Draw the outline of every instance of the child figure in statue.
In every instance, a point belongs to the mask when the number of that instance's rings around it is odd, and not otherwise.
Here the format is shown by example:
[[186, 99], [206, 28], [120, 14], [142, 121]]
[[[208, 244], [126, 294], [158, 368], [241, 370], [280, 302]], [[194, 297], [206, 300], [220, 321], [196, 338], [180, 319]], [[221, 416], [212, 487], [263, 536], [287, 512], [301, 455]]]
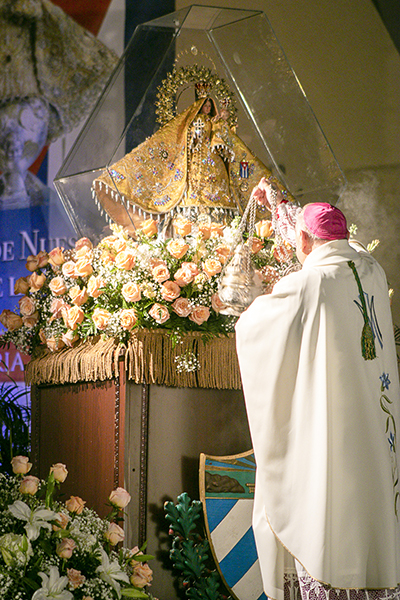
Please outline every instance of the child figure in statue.
[[105, 171], [93, 182], [93, 194], [111, 219], [133, 233], [143, 220], [156, 217], [164, 229], [166, 221], [175, 213], [183, 213], [195, 219], [201, 214], [206, 214], [213, 220], [225, 222], [243, 211], [249, 199], [251, 190], [262, 177], [271, 178], [271, 173], [261, 161], [257, 159], [228, 125], [229, 112], [223, 108], [219, 114], [214, 99], [208, 97], [197, 100], [184, 111], [173, 118], [150, 137]]

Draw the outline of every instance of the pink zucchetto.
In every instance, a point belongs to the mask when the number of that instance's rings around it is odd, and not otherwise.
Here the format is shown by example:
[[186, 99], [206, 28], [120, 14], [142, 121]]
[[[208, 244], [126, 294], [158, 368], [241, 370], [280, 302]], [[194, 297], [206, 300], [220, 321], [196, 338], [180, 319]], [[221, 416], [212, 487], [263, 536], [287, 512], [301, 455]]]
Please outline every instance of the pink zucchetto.
[[304, 221], [310, 232], [320, 239], [325, 240], [348, 239], [347, 223], [344, 214], [337, 208], [328, 203], [311, 203], [305, 207], [303, 215]]

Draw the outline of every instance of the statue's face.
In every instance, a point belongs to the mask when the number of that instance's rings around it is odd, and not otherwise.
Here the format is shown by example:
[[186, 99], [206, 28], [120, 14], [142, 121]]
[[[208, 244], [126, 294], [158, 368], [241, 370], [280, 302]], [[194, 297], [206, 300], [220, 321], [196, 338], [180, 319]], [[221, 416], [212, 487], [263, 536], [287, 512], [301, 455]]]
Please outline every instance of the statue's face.
[[46, 142], [48, 129], [49, 111], [46, 103], [39, 99], [34, 98], [12, 101], [0, 107], [0, 169], [3, 173], [20, 172], [25, 172], [39, 155]]
[[202, 106], [201, 111], [203, 113], [209, 115], [212, 109], [212, 104], [210, 100], [208, 99], [207, 99]]

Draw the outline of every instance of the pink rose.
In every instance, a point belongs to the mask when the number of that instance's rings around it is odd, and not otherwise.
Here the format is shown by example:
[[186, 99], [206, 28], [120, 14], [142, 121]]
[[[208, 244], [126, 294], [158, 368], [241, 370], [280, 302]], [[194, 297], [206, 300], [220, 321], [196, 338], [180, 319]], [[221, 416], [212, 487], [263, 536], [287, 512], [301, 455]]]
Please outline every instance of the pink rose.
[[150, 237], [156, 234], [157, 234], [158, 229], [157, 227], [157, 223], [151, 218], [146, 220], [141, 223], [140, 228], [143, 234]]
[[141, 292], [140, 288], [137, 283], [129, 282], [122, 286], [121, 293], [124, 298], [127, 302], [136, 302], [140, 300], [141, 298]]
[[102, 294], [103, 294], [105, 290], [101, 288], [105, 288], [106, 284], [104, 280], [101, 276], [96, 276], [92, 275], [89, 279], [87, 285], [87, 289], [89, 296], [94, 297], [92, 298], [97, 298]]
[[[70, 587], [74, 590], [81, 586], [81, 585], [85, 582], [86, 578], [81, 572], [81, 571], [74, 569], [70, 568], [72, 569], [67, 569], [67, 575]], [[84, 598], [88, 598], [86, 595]]]
[[178, 219], [174, 219], [173, 224], [176, 234], [183, 237], [187, 235], [191, 232], [192, 228], [192, 224], [188, 219], [182, 218], [176, 218]]
[[120, 316], [120, 323], [122, 328], [128, 331], [132, 329], [135, 325], [137, 322], [137, 318], [136, 313], [134, 309], [125, 309], [121, 311]]
[[194, 277], [199, 274], [199, 270], [197, 264], [194, 262], [183, 262], [181, 266], [183, 267], [181, 268], [189, 269]]
[[204, 322], [207, 321], [210, 315], [210, 310], [207, 306], [198, 305], [193, 308], [189, 316], [189, 319], [194, 322], [198, 325], [200, 325]]
[[14, 474], [22, 474], [24, 475], [29, 472], [33, 464], [29, 462], [29, 458], [25, 456], [18, 455], [18, 456], [13, 457], [11, 461], [12, 469]]
[[57, 520], [57, 525], [53, 523], [52, 527], [53, 531], [65, 530], [67, 526], [70, 521], [70, 517], [66, 514], [62, 512], [58, 512], [55, 518], [56, 522]]
[[38, 323], [39, 319], [39, 313], [40, 312], [36, 311], [31, 315], [27, 316], [23, 316], [22, 318], [24, 326], [28, 328], [33, 328]]
[[[85, 317], [83, 310], [75, 305], [67, 309], [66, 321], [66, 325], [69, 329], [74, 330], [77, 328], [78, 324], [82, 323]], [[62, 313], [64, 317], [63, 309], [62, 308]], [[65, 323], [65, 317], [64, 320]]]
[[126, 250], [118, 253], [115, 259], [115, 263], [118, 268], [126, 270], [131, 270], [135, 264], [136, 256], [135, 252], [132, 250]]
[[47, 265], [48, 263], [48, 256], [46, 252], [44, 251], [40, 251], [36, 256], [32, 255], [29, 255], [27, 259], [26, 266], [26, 267], [29, 271], [34, 272], [36, 269], [41, 268]]
[[86, 237], [82, 237], [75, 242], [75, 251], [78, 251], [82, 249], [82, 248], [86, 248], [87, 250], [85, 251], [92, 249], [93, 247], [93, 245], [91, 241]]
[[163, 305], [156, 303], [152, 306], [152, 307], [149, 312], [149, 314], [158, 324], [162, 324], [167, 321], [170, 317], [170, 315], [168, 309]]
[[130, 495], [124, 488], [118, 487], [117, 489], [112, 491], [109, 497], [110, 503], [114, 506], [120, 509], [124, 509], [127, 506], [131, 499]]
[[77, 278], [77, 276], [75, 273], [75, 262], [73, 261], [66, 261], [62, 266], [62, 273], [64, 277], [73, 278]]
[[56, 247], [49, 252], [49, 261], [52, 266], [57, 267], [61, 266], [65, 262], [65, 258], [63, 252], [63, 248]]
[[56, 338], [54, 337], [49, 337], [51, 338], [46, 338], [46, 344], [49, 350], [53, 351], [57, 351], [61, 350], [64, 346], [64, 342], [62, 341], [61, 337]]
[[231, 252], [230, 248], [226, 245], [219, 245], [215, 250], [221, 263], [225, 264], [226, 261]]
[[156, 265], [152, 268], [152, 275], [155, 280], [160, 283], [162, 283], [167, 280], [169, 279], [170, 275], [169, 271], [165, 263], [161, 263]]
[[147, 563], [132, 561], [131, 563], [133, 567], [133, 573], [131, 576], [130, 580], [133, 585], [139, 588], [143, 588], [143, 587], [151, 585], [151, 582], [153, 578], [153, 573], [151, 569]]
[[80, 497], [76, 496], [71, 496], [70, 499], [65, 502], [66, 507], [69, 512], [74, 513], [80, 515], [83, 511], [86, 501], [83, 501]]
[[112, 546], [114, 546], [124, 540], [124, 532], [122, 528], [112, 521], [109, 525], [108, 530], [104, 533], [105, 538], [109, 541]]
[[171, 305], [174, 312], [180, 317], [188, 317], [191, 311], [191, 306], [188, 299], [187, 298], [179, 297], [174, 301], [172, 305]]
[[29, 279], [30, 291], [32, 292], [39, 291], [43, 286], [46, 280], [46, 276], [42, 273], [38, 274], [34, 272], [30, 275]]
[[55, 463], [50, 469], [50, 473], [53, 473], [54, 479], [60, 483], [64, 482], [68, 474], [68, 470], [66, 469], [66, 465], [61, 463]]
[[211, 235], [211, 226], [212, 225], [203, 223], [204, 224], [199, 224], [198, 229], [204, 239], [209, 239]]
[[112, 248], [114, 249], [117, 254], [122, 251], [126, 250], [127, 246], [126, 242], [124, 239], [118, 238], [112, 243]]
[[252, 243], [251, 251], [253, 254], [257, 254], [264, 246], [264, 242], [258, 238], [253, 238]]
[[163, 284], [162, 284], [160, 292], [163, 299], [169, 302], [171, 302], [180, 296], [181, 290], [178, 284], [172, 281], [167, 281]]
[[66, 347], [73, 347], [76, 342], [80, 339], [78, 334], [74, 331], [72, 330], [68, 330], [67, 332], [63, 334], [61, 338]]
[[23, 323], [22, 318], [18, 315], [7, 309], [4, 309], [0, 315], [0, 321], [4, 327], [5, 327], [10, 331], [14, 331], [22, 327]]
[[272, 232], [273, 234], [272, 222], [268, 220], [263, 220], [258, 222], [257, 222], [255, 226], [257, 235], [261, 237], [267, 238], [271, 236]]
[[36, 494], [38, 490], [40, 480], [36, 477], [27, 475], [22, 481], [19, 488], [20, 493], [25, 494], [32, 495], [32, 496]]
[[89, 296], [86, 288], [85, 287], [81, 289], [78, 285], [77, 285], [70, 288], [69, 293], [72, 303], [78, 306], [81, 306], [88, 300]]
[[28, 316], [32, 315], [35, 311], [36, 309], [36, 305], [33, 299], [27, 296], [23, 296], [19, 301], [19, 308], [22, 316]]
[[214, 236], [221, 236], [223, 235], [223, 231], [225, 226], [222, 224], [213, 222], [212, 224], [211, 222], [211, 235]]
[[179, 238], [177, 239], [173, 239], [169, 241], [167, 245], [167, 249], [172, 256], [177, 259], [179, 259], [183, 257], [186, 253], [189, 248], [189, 246], [183, 239]]
[[57, 276], [52, 279], [49, 284], [49, 287], [52, 293], [56, 296], [60, 296], [66, 293], [67, 289], [67, 286], [65, 281], [62, 276]]
[[106, 329], [108, 323], [111, 317], [111, 313], [105, 309], [100, 308], [96, 308], [93, 313], [92, 318], [93, 321], [97, 329], [102, 330]]
[[194, 276], [191, 269], [183, 266], [177, 270], [174, 276], [174, 278], [177, 284], [181, 287], [183, 287], [187, 285], [193, 281], [194, 277]]
[[101, 255], [100, 258], [101, 262], [105, 265], [110, 264], [115, 262], [115, 255], [111, 252], [107, 250], [104, 250]]
[[20, 294], [26, 294], [29, 290], [30, 286], [29, 281], [29, 277], [20, 277], [15, 281], [14, 288], [14, 293], [15, 295]]
[[60, 298], [54, 298], [51, 303], [50, 308], [52, 315], [50, 319], [50, 323], [56, 319], [61, 317], [62, 315], [62, 309], [65, 308], [67, 309], [71, 307], [65, 302], [65, 301]]
[[215, 259], [208, 259], [204, 261], [203, 266], [203, 271], [210, 277], [211, 277], [221, 272], [222, 268], [221, 262]]
[[67, 559], [71, 558], [73, 552], [76, 547], [76, 543], [72, 539], [68, 538], [64, 538], [62, 541], [57, 544], [56, 548], [56, 552], [59, 557], [63, 559]]
[[226, 306], [220, 299], [218, 294], [216, 293], [212, 295], [211, 300], [211, 305], [213, 310], [218, 313], [223, 309], [227, 307]]
[[86, 277], [92, 274], [93, 270], [92, 263], [92, 257], [87, 254], [86, 255], [78, 259], [75, 265], [75, 277]]

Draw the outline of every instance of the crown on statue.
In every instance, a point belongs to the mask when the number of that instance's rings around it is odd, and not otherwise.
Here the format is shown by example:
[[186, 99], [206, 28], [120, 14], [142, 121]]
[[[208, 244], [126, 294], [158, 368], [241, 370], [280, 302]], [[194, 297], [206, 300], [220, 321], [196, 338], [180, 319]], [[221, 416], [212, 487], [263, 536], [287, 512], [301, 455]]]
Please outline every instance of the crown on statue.
[[209, 94], [212, 88], [212, 87], [209, 83], [203, 82], [199, 82], [195, 84], [196, 94], [197, 98], [206, 98]]

